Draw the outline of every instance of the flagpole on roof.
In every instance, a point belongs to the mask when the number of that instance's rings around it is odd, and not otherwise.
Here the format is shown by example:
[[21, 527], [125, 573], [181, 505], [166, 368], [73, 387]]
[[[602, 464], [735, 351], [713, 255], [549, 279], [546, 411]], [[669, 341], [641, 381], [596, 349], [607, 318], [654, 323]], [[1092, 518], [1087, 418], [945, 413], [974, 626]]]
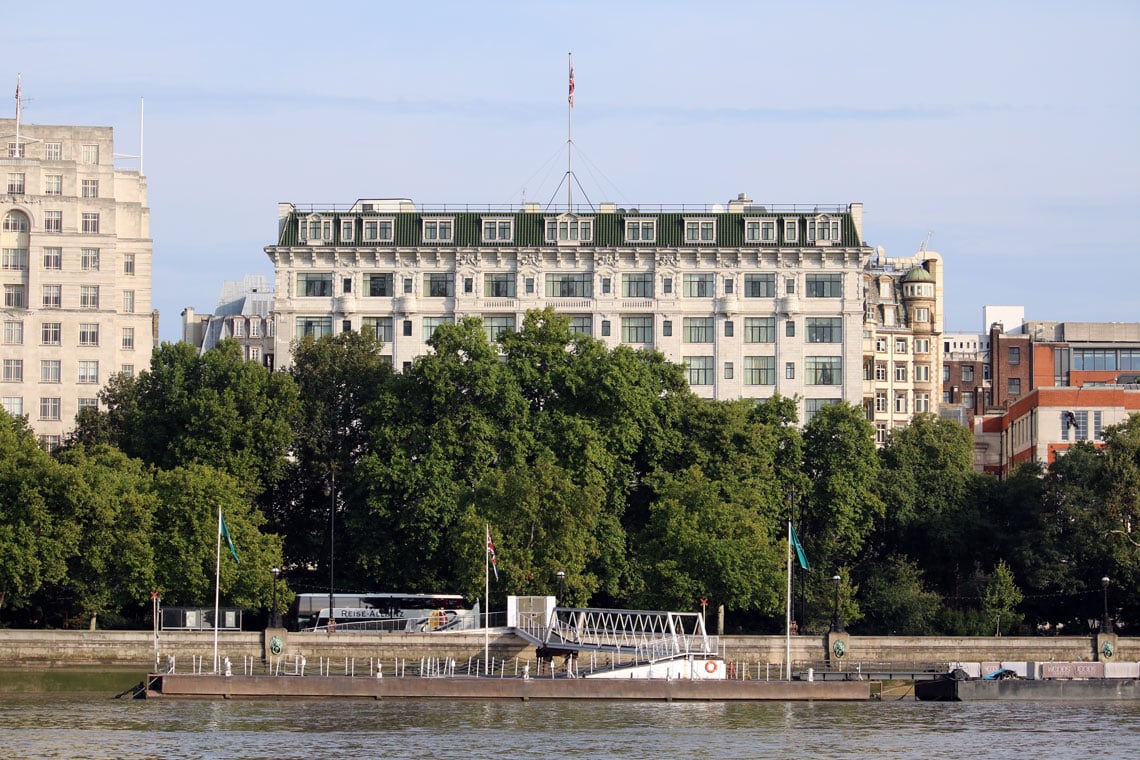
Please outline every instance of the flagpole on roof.
[[18, 72], [16, 92], [15, 90], [16, 110], [15, 127], [16, 157], [20, 157], [21, 153], [20, 144], [21, 99], [21, 74]]
[[567, 152], [567, 212], [572, 214], [572, 189], [573, 183], [572, 160], [572, 117], [574, 102], [574, 93], [575, 87], [573, 66], [572, 59], [572, 52], [568, 53], [569, 71], [568, 104], [568, 129]]

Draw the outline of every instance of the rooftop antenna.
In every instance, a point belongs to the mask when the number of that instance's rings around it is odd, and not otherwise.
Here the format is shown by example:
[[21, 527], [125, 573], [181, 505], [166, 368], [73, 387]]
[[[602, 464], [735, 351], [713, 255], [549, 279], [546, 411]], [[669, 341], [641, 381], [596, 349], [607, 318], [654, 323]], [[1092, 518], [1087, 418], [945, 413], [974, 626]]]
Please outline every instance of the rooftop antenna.
[[15, 92], [16, 109], [15, 116], [15, 130], [16, 156], [19, 157], [22, 153], [20, 145], [20, 125], [22, 104], [21, 103], [21, 74], [18, 72], [17, 81], [17, 86]]
[[567, 151], [567, 209], [568, 213], [572, 213], [572, 188], [573, 184], [572, 159], [572, 118], [574, 103], [575, 80], [572, 59], [572, 52], [568, 53], [569, 74], [568, 97], [568, 128]]

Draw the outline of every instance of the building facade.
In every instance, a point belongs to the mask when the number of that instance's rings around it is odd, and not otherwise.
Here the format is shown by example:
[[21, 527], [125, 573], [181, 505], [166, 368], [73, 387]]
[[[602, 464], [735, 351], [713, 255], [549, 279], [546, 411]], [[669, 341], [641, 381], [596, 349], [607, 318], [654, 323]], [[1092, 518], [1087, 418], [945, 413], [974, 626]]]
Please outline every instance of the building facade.
[[200, 354], [213, 348], [221, 341], [228, 338], [236, 340], [241, 346], [244, 360], [259, 362], [271, 370], [275, 367], [274, 345], [275, 325], [271, 312], [274, 298], [273, 290], [267, 278], [261, 275], [247, 275], [242, 281], [225, 281], [214, 314], [197, 314], [191, 306], [182, 311], [182, 341], [197, 347]]
[[97, 405], [97, 392], [112, 374], [145, 368], [157, 339], [157, 315], [151, 313], [151, 246], [146, 180], [138, 171], [115, 169], [113, 131], [108, 127], [53, 126], [20, 124], [18, 139], [15, 120], [0, 118], [0, 175], [6, 180], [0, 200], [0, 286], [3, 290], [3, 339], [0, 347], [3, 369], [0, 386], [3, 409], [14, 415], [25, 415], [45, 447], [55, 446], [72, 427], [79, 408]]

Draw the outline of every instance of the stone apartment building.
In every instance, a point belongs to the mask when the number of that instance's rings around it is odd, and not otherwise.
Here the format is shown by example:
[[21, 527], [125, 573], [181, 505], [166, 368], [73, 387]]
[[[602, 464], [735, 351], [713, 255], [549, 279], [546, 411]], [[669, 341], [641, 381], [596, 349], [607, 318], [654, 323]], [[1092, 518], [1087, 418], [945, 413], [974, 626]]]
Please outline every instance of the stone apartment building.
[[54, 447], [70, 431], [79, 408], [97, 405], [97, 392], [112, 374], [145, 368], [155, 343], [157, 315], [151, 313], [151, 246], [146, 179], [140, 172], [115, 168], [113, 130], [109, 127], [19, 124], [12, 119], [0, 119], [0, 236], [0, 286], [3, 290], [0, 401], [8, 414], [26, 415], [44, 447]]

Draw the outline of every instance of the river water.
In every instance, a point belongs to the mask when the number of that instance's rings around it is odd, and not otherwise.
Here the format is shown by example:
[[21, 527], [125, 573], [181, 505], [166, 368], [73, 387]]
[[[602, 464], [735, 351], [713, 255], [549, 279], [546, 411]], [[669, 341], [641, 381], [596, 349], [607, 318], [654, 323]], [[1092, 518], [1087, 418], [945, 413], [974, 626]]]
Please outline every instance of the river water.
[[378, 758], [382, 757], [479, 759], [532, 757], [621, 758], [935, 758], [1067, 758], [1140, 756], [1140, 702], [1068, 703], [1045, 702], [925, 703], [911, 700], [857, 703], [689, 703], [449, 701], [415, 700], [365, 701], [210, 701], [114, 700], [98, 694], [0, 694], [0, 758]]

